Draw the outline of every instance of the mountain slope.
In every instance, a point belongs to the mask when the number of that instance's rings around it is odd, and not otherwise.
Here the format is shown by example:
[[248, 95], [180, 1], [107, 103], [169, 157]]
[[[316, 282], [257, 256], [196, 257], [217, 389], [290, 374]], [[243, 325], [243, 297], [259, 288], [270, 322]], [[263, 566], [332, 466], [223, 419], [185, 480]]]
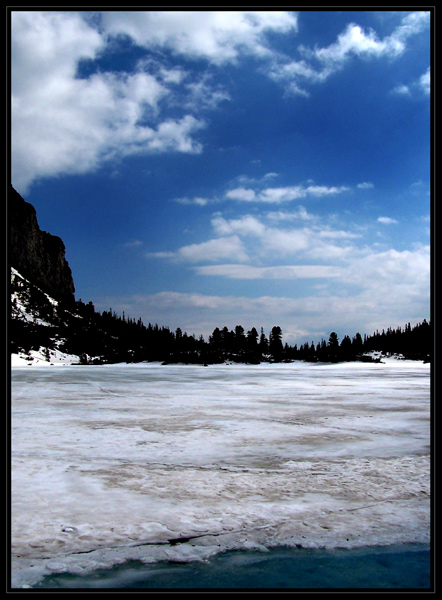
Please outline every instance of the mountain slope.
[[48, 293], [54, 298], [66, 301], [74, 301], [75, 288], [71, 270], [65, 256], [65, 247], [61, 238], [41, 230], [38, 224], [35, 208], [24, 200], [12, 186], [8, 195], [9, 253], [10, 266], [14, 268], [24, 277]]
[[60, 318], [61, 304], [21, 275], [16, 269], [11, 268], [9, 338], [13, 365], [35, 364], [42, 363], [53, 364], [57, 363], [66, 364], [79, 363], [79, 356], [66, 353], [66, 347], [68, 331], [63, 331], [62, 323]]

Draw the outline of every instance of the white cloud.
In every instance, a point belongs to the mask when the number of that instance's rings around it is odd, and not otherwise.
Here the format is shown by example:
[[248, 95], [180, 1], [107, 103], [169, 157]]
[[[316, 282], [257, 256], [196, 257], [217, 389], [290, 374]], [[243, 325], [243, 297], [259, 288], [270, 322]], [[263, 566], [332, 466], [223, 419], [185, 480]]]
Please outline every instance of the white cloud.
[[135, 240], [131, 240], [123, 244], [123, 247], [129, 248], [142, 246], [143, 244], [144, 243], [140, 240], [134, 239]]
[[[216, 237], [207, 241], [182, 247], [177, 252], [154, 252], [147, 255], [149, 257], [168, 259], [181, 262], [196, 263], [218, 262], [225, 260], [232, 260], [240, 263], [254, 261], [271, 261], [283, 258], [292, 258], [299, 262], [303, 260], [326, 262], [332, 260], [339, 261], [346, 260], [360, 252], [352, 241], [361, 237], [360, 233], [333, 228], [315, 223], [315, 219], [307, 220], [311, 226], [297, 227], [284, 226], [291, 220], [268, 219], [273, 223], [281, 223], [281, 226], [269, 226], [263, 220], [251, 215], [244, 215], [238, 218], [227, 219], [217, 213], [210, 222]], [[247, 272], [257, 275], [258, 271], [251, 269]], [[213, 273], [222, 271], [214, 269]], [[285, 270], [286, 275], [290, 272]], [[296, 272], [292, 270], [291, 275]]]
[[228, 91], [219, 83], [214, 82], [214, 73], [194, 71], [190, 68], [178, 67], [170, 67], [164, 64], [160, 59], [149, 57], [138, 60], [136, 67], [140, 72], [149, 72], [168, 89], [167, 105], [174, 108], [179, 108], [196, 112], [216, 110], [222, 102], [231, 101], [231, 97]]
[[231, 96], [225, 89], [219, 88], [215, 88], [203, 78], [201, 80], [186, 84], [184, 94], [187, 90], [187, 96], [184, 100], [180, 99], [179, 104], [190, 110], [211, 110], [216, 109], [221, 102], [231, 101]]
[[[256, 296], [218, 295], [207, 293], [184, 293], [168, 291], [145, 296], [139, 295], [126, 298], [107, 298], [94, 302], [98, 309], [111, 307], [120, 312], [140, 316], [147, 322], [157, 322], [174, 328], [179, 327], [191, 334], [209, 336], [216, 327], [241, 325], [247, 329], [262, 326], [268, 333], [274, 324], [282, 327], [285, 340], [292, 344], [319, 340], [332, 330], [352, 336], [357, 332], [371, 334], [374, 330], [429, 319], [430, 301], [430, 247], [421, 245], [411, 250], [398, 251], [393, 248], [381, 251], [365, 246], [342, 252], [346, 246], [330, 245], [326, 236], [332, 231], [318, 227], [284, 232], [288, 238], [283, 238], [283, 230], [256, 227], [256, 238], [264, 244], [282, 238], [280, 251], [294, 245], [312, 260], [317, 255], [317, 263], [261, 266], [250, 262], [243, 264], [232, 254], [231, 262], [197, 265], [190, 267], [201, 279], [203, 288], [206, 277], [221, 277], [232, 280], [259, 281], [261, 290], [264, 285], [268, 286], [269, 294]], [[188, 262], [207, 262], [203, 256], [219, 259], [221, 246], [232, 242], [231, 250], [241, 240], [233, 236], [185, 247], [185, 252], [167, 253], [167, 258], [181, 259], [186, 253]], [[316, 294], [306, 294], [303, 286], [290, 297], [276, 295], [275, 280], [308, 280], [318, 289]], [[239, 232], [243, 226], [244, 235], [251, 235], [255, 224], [250, 218], [215, 221], [214, 226]], [[334, 240], [340, 244], [346, 243], [345, 236], [338, 235]], [[300, 236], [296, 241], [290, 240], [296, 234]], [[236, 250], [244, 250], [239, 244]]]
[[370, 189], [374, 188], [374, 184], [371, 182], [363, 182], [359, 184], [357, 184], [357, 188], [360, 189]]
[[158, 124], [156, 129], [152, 129], [148, 127], [140, 127], [138, 132], [140, 136], [132, 136], [135, 140], [132, 152], [128, 143], [128, 153], [151, 152], [175, 152], [175, 151], [194, 154], [202, 152], [202, 144], [193, 140], [192, 135], [198, 130], [205, 127], [205, 123], [197, 119], [191, 115], [186, 115], [180, 119], [167, 119]]
[[274, 203], [279, 203], [296, 200], [310, 196], [315, 197], [319, 197], [338, 194], [350, 190], [345, 186], [326, 186], [308, 185], [310, 186], [296, 185], [298, 186], [278, 187], [268, 187], [260, 190], [256, 190], [249, 188], [238, 187], [228, 191], [224, 196], [228, 199], [236, 200], [244, 202]]
[[429, 27], [431, 15], [429, 11], [422, 10], [408, 13], [402, 20], [401, 25], [398, 26], [390, 37], [392, 39], [404, 43], [408, 38], [421, 32]]
[[263, 267], [258, 267], [250, 265], [236, 264], [225, 264], [221, 265], [200, 266], [195, 268], [196, 274], [207, 276], [219, 276], [232, 279], [252, 280], [263, 279], [284, 279], [289, 280], [298, 279], [335, 278], [340, 276], [341, 272], [341, 268], [327, 265], [290, 265]]
[[[247, 326], [271, 326], [277, 322], [288, 332], [302, 331], [311, 338], [322, 330], [332, 328], [351, 334], [358, 330], [370, 332], [378, 328], [398, 325], [405, 321], [428, 319], [430, 291], [430, 247], [419, 246], [412, 250], [399, 251], [392, 249], [381, 251], [367, 245], [357, 246], [352, 242], [359, 234], [316, 224], [310, 227], [294, 228], [270, 227], [251, 214], [231, 220], [217, 215], [211, 220], [215, 233], [226, 236], [185, 247], [174, 253], [165, 253], [164, 257], [176, 259], [190, 263], [201, 263], [191, 268], [200, 277], [219, 277], [233, 280], [271, 282], [277, 280], [323, 280], [316, 296], [284, 298], [262, 296], [255, 298], [206, 296], [202, 294], [173, 296], [176, 302], [185, 304], [184, 315], [188, 314], [191, 325], [197, 322], [191, 315], [200, 309], [200, 323], [211, 330], [233, 320]], [[292, 257], [299, 264], [266, 264], [280, 257]], [[223, 255], [232, 257], [230, 262], [221, 262]], [[209, 262], [220, 262], [220, 264], [203, 264]]]
[[207, 241], [200, 244], [194, 244], [182, 247], [178, 252], [179, 259], [190, 262], [215, 261], [229, 259], [239, 260], [237, 261], [249, 260], [242, 243], [238, 236], [233, 235], [229, 237], [224, 237]]
[[27, 94], [31, 88], [33, 94], [51, 88], [56, 92], [60, 82], [70, 81], [75, 75], [77, 64], [80, 59], [93, 58], [99, 50], [103, 49], [103, 40], [97, 31], [89, 27], [77, 13], [55, 12], [41, 12], [11, 11], [11, 49], [12, 67], [11, 74], [12, 90], [15, 95]]
[[[106, 161], [133, 154], [167, 152], [200, 153], [203, 145], [195, 138], [206, 123], [198, 116], [202, 110], [213, 110], [231, 98], [226, 89], [214, 86], [207, 76], [192, 77], [183, 67], [171, 67], [161, 63], [161, 59], [141, 59], [136, 73], [96, 73], [86, 78], [78, 78], [79, 63], [84, 59], [94, 59], [105, 52], [116, 36], [129, 35], [133, 42], [147, 49], [166, 49], [185, 58], [203, 60], [215, 66], [235, 62], [250, 54], [267, 64], [268, 75], [302, 94], [304, 82], [322, 82], [352, 56], [392, 56], [404, 52], [409, 38], [428, 26], [430, 13], [426, 11], [405, 14], [400, 25], [390, 36], [380, 40], [373, 31], [365, 31], [358, 25], [350, 24], [334, 43], [325, 48], [302, 49], [303, 60], [293, 61], [274, 50], [270, 43], [270, 36], [295, 34], [298, 28], [298, 16], [295, 12], [275, 11], [112, 11], [90, 14], [71, 11], [18, 11], [11, 12], [12, 146], [11, 150], [13, 182], [22, 192], [39, 177], [53, 177], [65, 173], [84, 173], [97, 169]], [[228, 198], [245, 201], [280, 202], [286, 199], [331, 192], [311, 189], [267, 188], [259, 193], [251, 186], [242, 185], [228, 192]], [[430, 88], [430, 70], [421, 77], [419, 84], [426, 94]], [[173, 118], [168, 117], [166, 107], [175, 109]]]
[[179, 68], [166, 68], [161, 65], [159, 71], [161, 79], [167, 83], [175, 84], [179, 84], [186, 78], [187, 74], [183, 69]]
[[278, 222], [303, 221], [312, 221], [316, 220], [316, 216], [310, 213], [306, 210], [304, 206], [300, 205], [296, 209], [289, 212], [285, 211], [273, 211], [266, 213], [266, 218], [271, 221]]
[[241, 187], [239, 187], [228, 191], [225, 196], [228, 199], [243, 201], [248, 202], [256, 200], [256, 194], [254, 190]]
[[420, 86], [422, 90], [425, 94], [430, 94], [431, 90], [431, 75], [430, 68], [428, 68], [426, 72], [420, 77], [419, 82]]
[[315, 197], [320, 197], [330, 195], [338, 194], [349, 190], [350, 188], [343, 186], [319, 186], [309, 185], [304, 191], [306, 196], [311, 195]]
[[[219, 197], [209, 198], [194, 197], [174, 198], [175, 201], [182, 204], [196, 204], [205, 205], [209, 203], [217, 203], [221, 201], [228, 201], [232, 200], [242, 203], [273, 204], [278, 204], [297, 200], [310, 197], [317, 198], [335, 195], [350, 191], [349, 187], [345, 186], [307, 185], [302, 184], [298, 185], [281, 187], [265, 187], [266, 180], [278, 176], [272, 173], [266, 175], [260, 179], [254, 179], [243, 176], [234, 179], [235, 183], [241, 181], [248, 184], [249, 187], [240, 186], [232, 187]], [[308, 219], [308, 214], [303, 207], [299, 207], [297, 217]], [[369, 186], [371, 184], [363, 184]]]
[[252, 54], [259, 57], [267, 57], [273, 53], [266, 42], [267, 32], [285, 34], [297, 30], [297, 14], [284, 11], [174, 11], [137, 11], [133, 12], [113, 11], [102, 13], [102, 25], [107, 33], [118, 35], [123, 34], [129, 35], [138, 45], [150, 48], [167, 48], [178, 54], [193, 58], [201, 58], [217, 64], [236, 61], [242, 53]]
[[401, 55], [406, 51], [408, 39], [428, 28], [430, 21], [430, 11], [416, 11], [405, 15], [402, 19], [401, 24], [389, 35], [381, 40], [373, 29], [365, 30], [360, 26], [351, 22], [339, 36], [335, 42], [326, 47], [310, 49], [302, 45], [299, 49], [304, 58], [297, 60], [284, 59], [280, 57], [269, 66], [267, 73], [270, 78], [285, 85], [287, 91], [295, 95], [310, 96], [305, 87], [306, 83], [316, 84], [326, 81], [329, 77], [342, 68], [352, 58], [395, 58]]
[[266, 228], [264, 224], [255, 217], [250, 215], [246, 215], [238, 219], [227, 220], [222, 217], [215, 217], [212, 221], [212, 225], [215, 231], [219, 235], [230, 235], [234, 234], [245, 235], [261, 236], [265, 234]]
[[146, 257], [163, 258], [170, 259], [181, 262], [216, 262], [220, 260], [235, 260], [240, 262], [249, 260], [242, 242], [238, 236], [232, 235], [233, 236], [216, 238], [205, 242], [192, 244], [181, 247], [177, 252], [160, 252], [148, 253]]
[[204, 206], [213, 201], [211, 200], [206, 198], [200, 197], [196, 197], [190, 198], [186, 197], [182, 197], [180, 198], [175, 198], [174, 201], [180, 204], [187, 205], [191, 205]]
[[352, 23], [348, 25], [344, 32], [339, 35], [336, 42], [325, 48], [318, 48], [313, 53], [315, 58], [326, 65], [333, 65], [333, 68], [347, 60], [350, 55], [362, 56], [363, 55], [379, 56], [385, 54], [397, 54], [403, 51], [403, 44], [397, 43], [394, 38], [387, 38], [383, 41], [378, 39], [376, 33], [372, 30], [365, 31], [358, 25]]
[[388, 225], [391, 224], [397, 224], [398, 222], [397, 220], [389, 217], [385, 217], [381, 216], [376, 220], [380, 223]]
[[417, 79], [411, 82], [407, 85], [401, 84], [395, 87], [392, 91], [392, 93], [405, 96], [411, 97], [415, 97], [423, 93], [425, 97], [431, 94], [431, 71], [429, 67], [426, 72]]
[[397, 86], [392, 90], [393, 93], [406, 96], [411, 94], [410, 89], [407, 85], [403, 84], [401, 84]]
[[362, 291], [358, 296], [378, 307], [379, 311], [393, 311], [395, 307], [398, 314], [403, 314], [406, 319], [407, 310], [410, 316], [420, 314], [421, 318], [425, 318], [425, 309], [429, 315], [430, 291], [430, 247], [423, 246], [413, 250], [398, 251], [393, 248], [383, 252], [366, 251], [365, 255], [349, 262], [343, 281], [360, 287]]
[[[203, 147], [195, 136], [206, 125], [199, 115], [202, 110], [215, 110], [223, 102], [230, 100], [230, 94], [222, 87], [213, 85], [207, 74], [194, 76], [182, 67], [172, 67], [161, 63], [161, 59], [143, 58], [138, 63], [136, 72], [129, 75], [120, 71], [113, 73], [100, 72], [84, 78], [78, 77], [80, 61], [101, 56], [119, 35], [128, 35], [137, 44], [147, 49], [167, 49], [188, 59], [203, 59], [215, 65], [238, 61], [243, 55], [252, 55], [260, 59], [267, 59], [274, 55], [266, 34], [286, 34], [297, 31], [297, 14], [283, 11], [113, 11], [90, 14], [71, 11], [11, 11], [12, 66], [12, 129], [12, 182], [24, 194], [37, 178], [90, 172], [102, 166], [104, 162], [134, 154], [167, 152], [200, 153]], [[168, 117], [167, 109], [174, 109], [174, 118]]]
[[286, 257], [290, 256], [312, 260], [328, 261], [329, 260], [346, 259], [349, 255], [354, 254], [357, 250], [353, 243], [347, 241], [360, 236], [354, 233], [337, 230], [333, 230], [327, 227], [320, 226], [289, 229], [273, 228], [267, 228], [265, 237], [262, 238], [262, 251], [264, 255]]
[[189, 113], [173, 119], [162, 116], [161, 103], [172, 93], [163, 80], [143, 71], [132, 73], [96, 73], [85, 79], [76, 77], [80, 60], [94, 57], [105, 48], [106, 40], [75, 12], [39, 12], [13, 11], [11, 15], [12, 45], [12, 68], [11, 134], [12, 182], [24, 194], [35, 179], [69, 173], [85, 173], [95, 170], [105, 161], [133, 154], [170, 152], [199, 153], [203, 147], [193, 136], [206, 124]]
[[157, 322], [174, 328], [179, 327], [191, 334], [209, 336], [216, 326], [234, 328], [238, 323], [247, 329], [263, 326], [267, 334], [274, 325], [282, 326], [284, 340], [291, 344], [318, 341], [332, 330], [352, 336], [358, 331], [363, 334], [429, 318], [430, 307], [430, 250], [426, 246], [412, 251], [399, 252], [391, 249], [380, 253], [367, 249], [364, 255], [359, 255], [340, 268], [317, 265], [304, 265], [293, 267], [275, 267], [264, 270], [243, 265], [216, 265], [197, 268], [200, 275], [215, 275], [229, 277], [267, 278], [272, 279], [285, 276], [311, 277], [316, 276], [330, 278], [335, 289], [333, 293], [326, 285], [322, 294], [296, 297], [286, 297], [269, 294], [255, 297], [231, 295], [227, 296], [199, 293], [185, 293], [166, 291], [151, 295], [137, 295], [126, 298], [105, 298], [93, 302], [98, 309], [103, 310], [111, 306], [119, 312], [140, 316], [147, 322]]
[[318, 235], [320, 238], [331, 239], [353, 239], [360, 238], [362, 234], [343, 230], [338, 230], [327, 227], [323, 227], [318, 231]]
[[267, 228], [266, 235], [262, 237], [262, 252], [264, 256], [279, 257], [305, 257], [307, 252], [311, 251], [313, 242], [312, 231], [308, 228], [293, 229], [289, 230], [273, 228]]

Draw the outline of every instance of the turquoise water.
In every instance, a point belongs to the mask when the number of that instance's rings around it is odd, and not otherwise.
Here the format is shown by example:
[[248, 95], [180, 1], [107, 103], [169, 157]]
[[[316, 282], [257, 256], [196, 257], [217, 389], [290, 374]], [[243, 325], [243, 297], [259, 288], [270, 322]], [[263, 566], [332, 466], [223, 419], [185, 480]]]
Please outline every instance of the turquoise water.
[[138, 562], [128, 562], [110, 569], [97, 571], [86, 576], [59, 574], [46, 577], [37, 588], [80, 589], [157, 589], [161, 590], [198, 589], [349, 589], [407, 589], [430, 590], [431, 580], [431, 554], [429, 545], [403, 545], [397, 546], [331, 550], [292, 548], [274, 548], [267, 552], [247, 551], [230, 551], [216, 556], [208, 562], [143, 564]]

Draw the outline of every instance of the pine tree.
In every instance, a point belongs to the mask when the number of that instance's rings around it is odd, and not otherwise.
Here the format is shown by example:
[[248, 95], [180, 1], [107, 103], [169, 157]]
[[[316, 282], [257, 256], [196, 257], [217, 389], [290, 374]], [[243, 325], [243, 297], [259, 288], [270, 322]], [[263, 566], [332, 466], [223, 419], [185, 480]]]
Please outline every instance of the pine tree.
[[357, 355], [361, 353], [363, 348], [363, 342], [360, 333], [356, 333], [352, 341], [352, 353], [353, 355]]
[[237, 356], [242, 355], [245, 349], [246, 340], [244, 328], [240, 325], [235, 326], [234, 339], [234, 351]]
[[352, 343], [350, 337], [347, 335], [345, 335], [341, 342], [340, 346], [341, 356], [344, 360], [349, 360], [352, 354]]
[[259, 349], [262, 356], [266, 356], [268, 354], [269, 348], [268, 341], [266, 336], [262, 327], [261, 326], [261, 331], [259, 343]]
[[333, 361], [337, 361], [339, 357], [339, 340], [336, 332], [332, 331], [329, 337], [327, 348], [327, 359]]
[[278, 326], [274, 326], [271, 331], [269, 339], [269, 349], [270, 353], [275, 361], [280, 361], [282, 357], [283, 350], [282, 339], [282, 329]]

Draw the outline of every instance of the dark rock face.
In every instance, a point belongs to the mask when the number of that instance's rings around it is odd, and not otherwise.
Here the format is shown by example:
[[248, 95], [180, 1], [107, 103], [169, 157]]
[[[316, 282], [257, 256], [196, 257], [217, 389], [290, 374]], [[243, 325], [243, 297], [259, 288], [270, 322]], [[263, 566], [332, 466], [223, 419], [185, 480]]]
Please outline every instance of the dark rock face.
[[75, 300], [75, 289], [71, 270], [65, 256], [65, 247], [63, 241], [58, 237], [41, 230], [38, 225], [35, 208], [25, 201], [15, 189], [11, 187], [8, 196], [9, 250], [10, 266], [14, 268], [23, 276], [56, 299], [71, 301]]

